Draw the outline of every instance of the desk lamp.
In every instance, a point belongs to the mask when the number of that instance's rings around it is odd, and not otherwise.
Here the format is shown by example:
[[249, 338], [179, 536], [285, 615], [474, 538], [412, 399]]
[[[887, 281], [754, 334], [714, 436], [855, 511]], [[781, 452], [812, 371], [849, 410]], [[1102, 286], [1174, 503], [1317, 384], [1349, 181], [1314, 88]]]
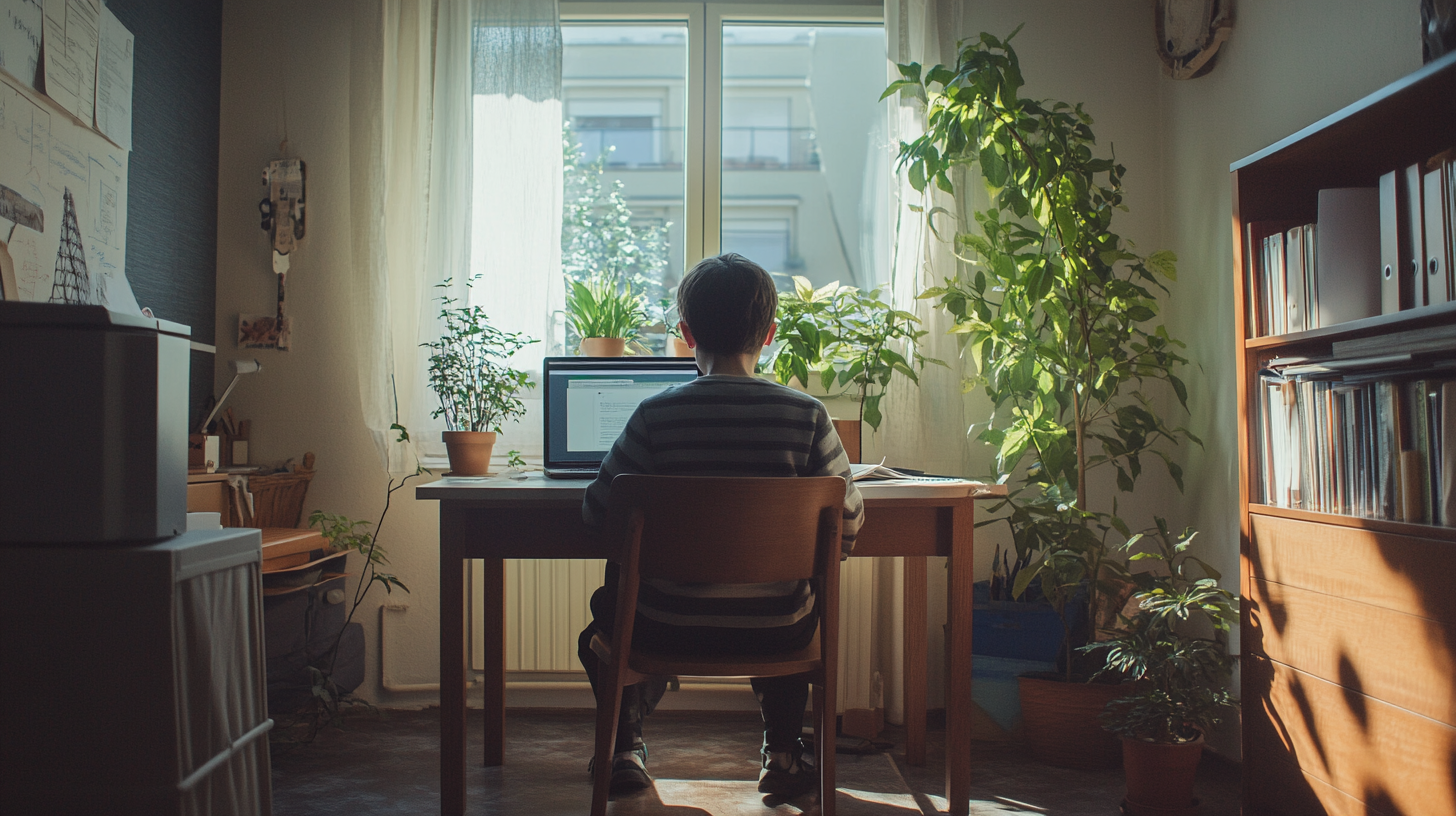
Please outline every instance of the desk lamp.
[[232, 360], [229, 364], [234, 373], [233, 378], [213, 408], [189, 440], [189, 467], [204, 469], [210, 473], [219, 460], [219, 437], [207, 433], [207, 429], [222, 408], [241, 376], [262, 370], [260, 362], [255, 360]]
[[228, 363], [234, 372], [234, 376], [222, 395], [217, 401], [212, 411], [200, 425], [197, 434], [206, 434], [206, 430], [223, 406], [226, 400], [236, 385], [240, 377], [246, 374], [254, 373], [261, 370], [261, 364], [257, 359], [251, 360], [233, 360]]

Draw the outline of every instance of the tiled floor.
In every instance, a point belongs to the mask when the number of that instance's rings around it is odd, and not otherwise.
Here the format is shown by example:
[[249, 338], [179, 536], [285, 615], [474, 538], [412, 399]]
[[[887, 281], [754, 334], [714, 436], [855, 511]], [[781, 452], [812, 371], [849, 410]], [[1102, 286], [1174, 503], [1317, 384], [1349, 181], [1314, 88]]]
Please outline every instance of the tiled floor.
[[[419, 711], [387, 710], [350, 716], [340, 728], [328, 728], [310, 745], [273, 747], [274, 812], [279, 816], [352, 816], [439, 813], [438, 708]], [[655, 788], [615, 802], [611, 813], [647, 816], [762, 816], [816, 811], [812, 795], [784, 803], [756, 792], [760, 727], [756, 713], [659, 711], [648, 720], [649, 769], [658, 781]], [[592, 711], [570, 709], [510, 709], [507, 721], [507, 765], [503, 768], [480, 768], [480, 711], [471, 711], [469, 814], [583, 814], [589, 809], [590, 785], [585, 768], [591, 749]], [[976, 743], [971, 814], [1039, 813], [1060, 816], [1110, 816], [1117, 813], [1122, 791], [1121, 771], [1074, 771], [1040, 765], [1011, 743]], [[846, 816], [911, 816], [945, 811], [941, 731], [930, 731], [929, 765], [911, 768], [903, 760], [903, 734], [891, 728], [880, 739], [897, 743], [886, 752], [838, 755], [837, 811]], [[1200, 816], [1235, 816], [1238, 812], [1239, 768], [1215, 757], [1205, 757], [1199, 777]]]

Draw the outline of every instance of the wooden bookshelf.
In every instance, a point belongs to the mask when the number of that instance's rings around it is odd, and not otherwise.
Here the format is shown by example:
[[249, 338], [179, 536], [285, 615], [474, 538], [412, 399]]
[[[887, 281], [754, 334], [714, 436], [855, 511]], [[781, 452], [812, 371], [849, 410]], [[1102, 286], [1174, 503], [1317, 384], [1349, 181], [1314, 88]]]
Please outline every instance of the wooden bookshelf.
[[1456, 145], [1456, 55], [1448, 56], [1232, 166], [1241, 546], [1244, 779], [1245, 814], [1456, 813], [1456, 643], [1456, 529], [1263, 505], [1256, 415], [1261, 363], [1278, 355], [1329, 355], [1333, 342], [1456, 324], [1456, 301], [1279, 336], [1251, 337], [1247, 304], [1253, 282], [1245, 266], [1244, 223], [1258, 221], [1314, 222], [1319, 189], [1375, 185], [1382, 174], [1429, 158]]

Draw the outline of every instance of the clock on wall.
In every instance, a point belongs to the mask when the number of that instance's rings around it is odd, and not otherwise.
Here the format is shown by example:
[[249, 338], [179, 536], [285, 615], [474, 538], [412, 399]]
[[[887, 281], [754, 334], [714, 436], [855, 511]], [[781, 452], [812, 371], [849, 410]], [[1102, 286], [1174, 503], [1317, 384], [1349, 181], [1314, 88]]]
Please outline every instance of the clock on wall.
[[1157, 51], [1167, 73], [1174, 79], [1182, 80], [1195, 78], [1212, 71], [1215, 56], [1222, 44], [1228, 40], [1232, 30], [1232, 0], [1154, 0]]

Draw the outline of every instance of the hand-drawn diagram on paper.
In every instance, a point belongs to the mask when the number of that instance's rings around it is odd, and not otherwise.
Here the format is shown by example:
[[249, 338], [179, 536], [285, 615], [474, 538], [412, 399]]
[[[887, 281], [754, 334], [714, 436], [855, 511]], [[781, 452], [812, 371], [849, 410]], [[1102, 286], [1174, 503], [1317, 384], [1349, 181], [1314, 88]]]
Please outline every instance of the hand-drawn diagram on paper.
[[[0, 247], [9, 255], [20, 300], [49, 301], [56, 289], [58, 271], [71, 280], [61, 283], [64, 298], [85, 297], [81, 302], [98, 303], [118, 311], [140, 314], [125, 275], [127, 153], [89, 129], [80, 127], [65, 116], [35, 102], [6, 81], [0, 81], [0, 202], [6, 189], [35, 210], [38, 219], [17, 217], [31, 212], [27, 207], [0, 208]], [[80, 249], [68, 248], [63, 239], [68, 192], [76, 232], [67, 238]], [[85, 285], [77, 282], [84, 267]], [[41, 230], [30, 226], [38, 220]], [[0, 269], [6, 260], [0, 254]]]
[[43, 33], [45, 93], [88, 126], [94, 120], [97, 64], [101, 11], [101, 0], [45, 0]]
[[[0, 101], [0, 288], [7, 299], [98, 304], [123, 312], [141, 313], [125, 276], [127, 148], [130, 142], [133, 37], [98, 0], [0, 0]], [[106, 138], [90, 126], [94, 123], [106, 129]]]
[[40, 0], [0, 0], [0, 68], [31, 88], [37, 88], [42, 37], [43, 11]]
[[96, 73], [95, 122], [96, 129], [125, 150], [130, 150], [132, 143], [132, 103], [134, 38], [108, 8], [102, 8], [100, 39]]

